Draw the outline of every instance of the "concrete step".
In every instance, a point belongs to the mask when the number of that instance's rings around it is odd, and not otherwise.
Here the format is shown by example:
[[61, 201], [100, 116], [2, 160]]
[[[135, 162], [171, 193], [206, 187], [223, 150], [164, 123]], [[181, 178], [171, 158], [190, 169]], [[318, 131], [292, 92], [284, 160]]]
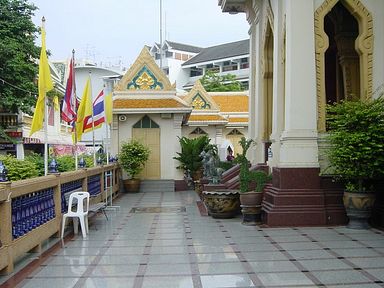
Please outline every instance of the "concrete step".
[[167, 180], [162, 180], [164, 179], [160, 180], [143, 180], [141, 181], [140, 190], [142, 192], [173, 192], [175, 191], [174, 186], [175, 188], [175, 184], [173, 179]]

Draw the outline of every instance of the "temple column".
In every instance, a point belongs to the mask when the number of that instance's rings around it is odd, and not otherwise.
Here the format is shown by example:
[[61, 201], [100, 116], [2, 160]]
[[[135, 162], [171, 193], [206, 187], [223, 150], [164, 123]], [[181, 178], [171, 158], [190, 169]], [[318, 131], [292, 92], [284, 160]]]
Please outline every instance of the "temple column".
[[[263, 204], [263, 222], [269, 226], [335, 225], [345, 223], [345, 213], [337, 191], [327, 191], [319, 175], [320, 171], [318, 159], [317, 130], [317, 115], [316, 84], [314, 42], [314, 22], [313, 17], [314, 5], [313, 1], [303, 0], [286, 0], [286, 35], [285, 98], [284, 113], [280, 114], [283, 103], [274, 105], [275, 142], [277, 138], [279, 129], [283, 128], [280, 139], [280, 157], [272, 171], [273, 178], [272, 185], [267, 187]], [[274, 88], [274, 99], [280, 99], [282, 86], [278, 82]], [[281, 47], [281, 42], [274, 52], [276, 60], [280, 59], [278, 51]], [[278, 10], [275, 15], [281, 16]], [[275, 36], [281, 37], [278, 31]], [[278, 68], [276, 72], [281, 76]], [[279, 146], [275, 145], [274, 150]], [[275, 64], [280, 66], [280, 62]], [[284, 121], [280, 118], [284, 116]]]

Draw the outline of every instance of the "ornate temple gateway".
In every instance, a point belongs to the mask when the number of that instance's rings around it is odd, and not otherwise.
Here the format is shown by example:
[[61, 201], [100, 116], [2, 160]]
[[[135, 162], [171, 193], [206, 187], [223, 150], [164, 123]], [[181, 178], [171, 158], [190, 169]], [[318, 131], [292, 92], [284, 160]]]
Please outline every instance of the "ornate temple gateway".
[[111, 134], [112, 142], [112, 153], [118, 153], [121, 143], [133, 138], [138, 139], [149, 147], [151, 151], [150, 158], [140, 176], [144, 179], [171, 179], [182, 182], [183, 172], [175, 168], [180, 164], [173, 158], [180, 149], [178, 137], [195, 137], [205, 134], [209, 136], [212, 143], [218, 145], [221, 158], [225, 159], [228, 146], [235, 152], [239, 152], [238, 140], [243, 136], [247, 137], [248, 115], [248, 92], [206, 92], [200, 82], [196, 82], [191, 91], [181, 93], [177, 92], [175, 84], [172, 85], [167, 77], [154, 61], [147, 48], [143, 48], [136, 61], [114, 88], [113, 95], [113, 122]]

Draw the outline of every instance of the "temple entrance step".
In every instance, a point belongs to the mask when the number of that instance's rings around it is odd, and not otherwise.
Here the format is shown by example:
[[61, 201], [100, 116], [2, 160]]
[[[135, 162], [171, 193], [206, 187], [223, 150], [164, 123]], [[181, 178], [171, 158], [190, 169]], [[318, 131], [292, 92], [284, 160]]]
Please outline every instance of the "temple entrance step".
[[164, 179], [160, 180], [143, 180], [141, 181], [140, 192], [174, 192], [175, 190], [175, 181], [172, 179]]

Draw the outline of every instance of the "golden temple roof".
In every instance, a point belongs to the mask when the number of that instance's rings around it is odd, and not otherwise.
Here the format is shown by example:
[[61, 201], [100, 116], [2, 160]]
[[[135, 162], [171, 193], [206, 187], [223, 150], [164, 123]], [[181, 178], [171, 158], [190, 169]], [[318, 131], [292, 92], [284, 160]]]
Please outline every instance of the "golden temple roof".
[[248, 96], [244, 95], [227, 95], [223, 96], [211, 95], [212, 98], [219, 107], [220, 108], [220, 112], [248, 112]]

